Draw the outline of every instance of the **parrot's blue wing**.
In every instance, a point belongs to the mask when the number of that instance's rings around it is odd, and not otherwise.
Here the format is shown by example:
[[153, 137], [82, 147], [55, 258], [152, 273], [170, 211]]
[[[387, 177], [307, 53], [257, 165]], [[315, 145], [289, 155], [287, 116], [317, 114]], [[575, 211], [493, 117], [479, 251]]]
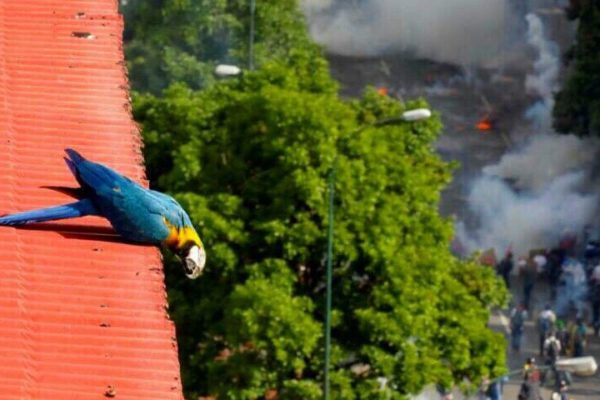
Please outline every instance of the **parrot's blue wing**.
[[146, 189], [126, 177], [103, 165], [87, 160], [74, 150], [66, 149], [68, 155], [67, 164], [83, 188], [87, 191], [101, 213], [107, 218], [118, 233], [129, 240], [141, 242], [161, 243], [170, 235], [170, 225], [179, 228], [192, 225], [187, 215], [176, 201], [171, 197], [158, 192]]
[[80, 201], [63, 205], [28, 211], [0, 217], [0, 225], [19, 225], [61, 219], [73, 218], [88, 215], [99, 215], [98, 211], [90, 199], [85, 199]]
[[163, 193], [152, 190], [149, 190], [150, 194], [161, 204], [161, 206], [165, 211], [165, 216], [169, 221], [172, 224], [178, 228], [188, 227], [192, 227], [193, 225], [188, 215], [183, 209], [179, 203], [172, 197]]
[[158, 243], [162, 242], [169, 236], [170, 230], [166, 222], [169, 218], [167, 209], [150, 194], [150, 191], [132, 182], [128, 182], [119, 186], [120, 191], [114, 191], [106, 196], [99, 197], [103, 213], [111, 223], [117, 232], [123, 236], [133, 241]]
[[125, 182], [133, 183], [130, 179], [103, 165], [88, 160], [83, 157], [73, 149], [66, 149], [69, 158], [65, 158], [66, 163], [73, 174], [83, 188], [98, 193], [106, 193], [114, 190], [120, 185]]

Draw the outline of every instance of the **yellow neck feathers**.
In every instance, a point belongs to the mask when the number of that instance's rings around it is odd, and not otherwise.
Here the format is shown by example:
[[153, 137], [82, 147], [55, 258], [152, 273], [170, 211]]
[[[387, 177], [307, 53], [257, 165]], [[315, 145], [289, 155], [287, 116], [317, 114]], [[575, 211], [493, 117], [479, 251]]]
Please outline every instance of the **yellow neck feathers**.
[[197, 233], [193, 227], [186, 227], [178, 228], [171, 224], [165, 219], [165, 222], [169, 228], [169, 236], [164, 240], [165, 244], [171, 248], [177, 249], [181, 249], [187, 244], [191, 242], [199, 246], [202, 246], [202, 243]]

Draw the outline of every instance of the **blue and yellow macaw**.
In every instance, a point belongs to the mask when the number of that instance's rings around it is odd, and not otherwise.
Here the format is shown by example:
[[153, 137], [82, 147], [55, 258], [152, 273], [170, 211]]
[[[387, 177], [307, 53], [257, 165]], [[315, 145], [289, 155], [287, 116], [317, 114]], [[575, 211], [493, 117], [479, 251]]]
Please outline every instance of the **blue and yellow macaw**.
[[190, 218], [180, 205], [172, 197], [156, 191], [147, 189], [102, 164], [91, 162], [72, 149], [66, 149], [65, 161], [81, 187], [68, 193], [80, 199], [79, 201], [58, 206], [28, 211], [0, 217], [0, 225], [17, 225], [93, 215], [102, 216], [109, 220], [114, 229], [120, 236], [129, 241], [157, 245], [164, 244], [181, 258], [186, 275], [193, 280], [202, 274], [206, 258], [203, 244], [192, 224]]

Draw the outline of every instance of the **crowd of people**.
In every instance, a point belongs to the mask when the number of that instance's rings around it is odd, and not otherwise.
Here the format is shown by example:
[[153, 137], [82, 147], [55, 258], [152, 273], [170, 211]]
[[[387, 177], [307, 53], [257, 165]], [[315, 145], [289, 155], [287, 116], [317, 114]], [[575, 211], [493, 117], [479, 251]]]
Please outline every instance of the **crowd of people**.
[[545, 368], [542, 371], [538, 366], [534, 357], [527, 358], [527, 360], [523, 368], [522, 382], [520, 388], [517, 399], [520, 400], [544, 400], [541, 394], [540, 388], [545, 382], [550, 372], [553, 374], [557, 382], [554, 390], [551, 395], [549, 400], [568, 400], [568, 381], [562, 378], [565, 376], [554, 368], [553, 369]]
[[[495, 265], [497, 273], [501, 276], [508, 288], [518, 282], [522, 287], [512, 287], [514, 296], [519, 300], [510, 310], [510, 349], [515, 353], [520, 353], [526, 321], [533, 320], [537, 332], [538, 353], [542, 363], [540, 368], [533, 357], [528, 358], [523, 370], [522, 381], [517, 400], [542, 400], [540, 389], [543, 385], [553, 390], [551, 397], [543, 400], [568, 400], [568, 387], [572, 383], [570, 374], [557, 368], [557, 363], [561, 358], [580, 357], [585, 356], [589, 326], [597, 336], [600, 330], [600, 241], [587, 240], [584, 248], [578, 248], [575, 244], [575, 240], [567, 238], [554, 249], [531, 251], [528, 256], [515, 259], [511, 251], [507, 252], [500, 262]], [[502, 400], [502, 380], [498, 379], [486, 386], [483, 399]], [[547, 301], [542, 310], [535, 309], [533, 298], [536, 288], [540, 282], [546, 282], [550, 290], [544, 297], [536, 295], [538, 302], [543, 299]]]
[[[539, 338], [539, 355], [544, 356], [547, 351], [546, 345], [550, 339], [559, 343], [559, 347], [556, 356], [575, 357], [581, 357], [585, 355], [585, 350], [587, 342], [587, 327], [582, 316], [576, 315], [575, 318], [570, 318], [566, 320], [558, 319], [550, 304], [546, 304], [544, 308], [539, 314], [536, 321]], [[521, 303], [510, 311], [510, 344], [513, 351], [518, 353], [520, 351], [525, 322], [529, 316], [525, 304]]]
[[[553, 364], [558, 358], [558, 352], [560, 352], [560, 344], [549, 337], [544, 343], [545, 366], [541, 368], [537, 365], [535, 357], [531, 357], [527, 359], [521, 373], [522, 380], [516, 400], [565, 400], [569, 400], [568, 393], [569, 385], [571, 381], [570, 374], [557, 370]], [[503, 385], [508, 381], [508, 376], [492, 381], [485, 379], [479, 392], [478, 400], [502, 400]], [[541, 392], [541, 387], [545, 385], [549, 380], [555, 381], [551, 395], [548, 399], [543, 398]], [[557, 351], [553, 356], [552, 351]]]
[[508, 251], [505, 256], [496, 266], [497, 273], [502, 277], [508, 287], [511, 288], [511, 277], [518, 276], [522, 282], [522, 293], [519, 304], [513, 309], [513, 314], [520, 312], [531, 312], [532, 295], [538, 282], [546, 281], [550, 289], [549, 300], [551, 307], [557, 318], [557, 326], [572, 324], [586, 324], [592, 327], [597, 336], [600, 332], [600, 241], [589, 240], [584, 248], [578, 248], [574, 238], [568, 238], [560, 242], [560, 246], [549, 250], [539, 250], [531, 251], [528, 257], [521, 257], [515, 262], [512, 252]]

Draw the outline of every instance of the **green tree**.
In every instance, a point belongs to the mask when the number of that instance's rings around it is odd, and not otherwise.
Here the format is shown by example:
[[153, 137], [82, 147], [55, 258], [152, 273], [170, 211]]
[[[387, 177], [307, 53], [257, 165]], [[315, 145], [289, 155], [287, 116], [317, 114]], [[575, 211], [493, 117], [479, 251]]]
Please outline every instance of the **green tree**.
[[[250, 20], [250, 0], [129, 0], [120, 7], [126, 19], [124, 38], [126, 56], [132, 88], [137, 91], [159, 94], [173, 82], [184, 82], [190, 87], [196, 89], [207, 87], [216, 82], [213, 73], [216, 63], [232, 63], [248, 67]], [[265, 59], [276, 58], [285, 59], [292, 48], [311, 48], [317, 52], [317, 47], [310, 41], [304, 30], [304, 19], [296, 4], [296, 0], [258, 0], [255, 16], [255, 47], [254, 51], [255, 65], [260, 65]]]
[[327, 212], [327, 174], [337, 158], [332, 392], [339, 399], [403, 398], [428, 383], [450, 385], [501, 374], [504, 363], [504, 339], [486, 328], [490, 308], [505, 301], [506, 291], [491, 271], [471, 262], [460, 262], [448, 252], [452, 226], [436, 212], [440, 191], [450, 179], [450, 168], [431, 149], [441, 127], [438, 117], [416, 123], [373, 127], [374, 121], [398, 115], [403, 109], [427, 105], [422, 100], [403, 104], [369, 90], [360, 100], [342, 101], [319, 49], [310, 41], [295, 0], [258, 0], [255, 50], [258, 69], [231, 80], [215, 82], [210, 72], [214, 63], [224, 61], [245, 62], [248, 52], [249, 0], [156, 0], [149, 2], [130, 0], [125, 10], [128, 66], [135, 88], [163, 95], [134, 94], [134, 115], [143, 127], [148, 174], [153, 187], [172, 193], [189, 212], [207, 246], [208, 268], [198, 281], [182, 280], [177, 263], [165, 256], [171, 315], [176, 324], [184, 387], [190, 398], [208, 394], [229, 399], [258, 399], [275, 390], [283, 399], [315, 399], [321, 396], [323, 345], [324, 266]]
[[208, 267], [205, 275], [195, 282], [182, 281], [179, 270], [167, 269], [171, 314], [177, 326], [184, 385], [190, 397], [210, 394], [229, 399], [256, 399], [275, 389], [284, 399], [316, 399], [321, 397], [323, 342], [324, 261], [327, 217], [327, 174], [337, 156], [332, 390], [335, 399], [403, 398], [432, 382], [448, 386], [468, 380], [477, 383], [482, 376], [498, 376], [504, 365], [504, 339], [486, 328], [490, 308], [503, 302], [507, 293], [492, 271], [470, 262], [461, 262], [450, 254], [451, 224], [439, 216], [437, 209], [440, 191], [450, 179], [450, 169], [431, 148], [441, 126], [438, 117], [416, 123], [373, 127], [374, 121], [399, 115], [404, 109], [428, 105], [421, 100], [404, 104], [370, 90], [358, 101], [341, 101], [324, 59], [304, 50], [291, 51], [285, 61], [265, 62], [259, 70], [197, 92], [181, 84], [170, 87], [161, 99], [147, 94], [134, 99], [135, 118], [143, 124], [147, 166], [153, 185], [174, 195], [190, 213], [207, 245]]
[[576, 37], [576, 42], [567, 55], [567, 60], [572, 63], [568, 77], [562, 90], [557, 93], [555, 97], [556, 101], [554, 109], [554, 126], [557, 131], [565, 133], [574, 133], [581, 136], [600, 136], [600, 3], [596, 0], [573, 0], [567, 11], [568, 19], [578, 20], [578, 27]]

